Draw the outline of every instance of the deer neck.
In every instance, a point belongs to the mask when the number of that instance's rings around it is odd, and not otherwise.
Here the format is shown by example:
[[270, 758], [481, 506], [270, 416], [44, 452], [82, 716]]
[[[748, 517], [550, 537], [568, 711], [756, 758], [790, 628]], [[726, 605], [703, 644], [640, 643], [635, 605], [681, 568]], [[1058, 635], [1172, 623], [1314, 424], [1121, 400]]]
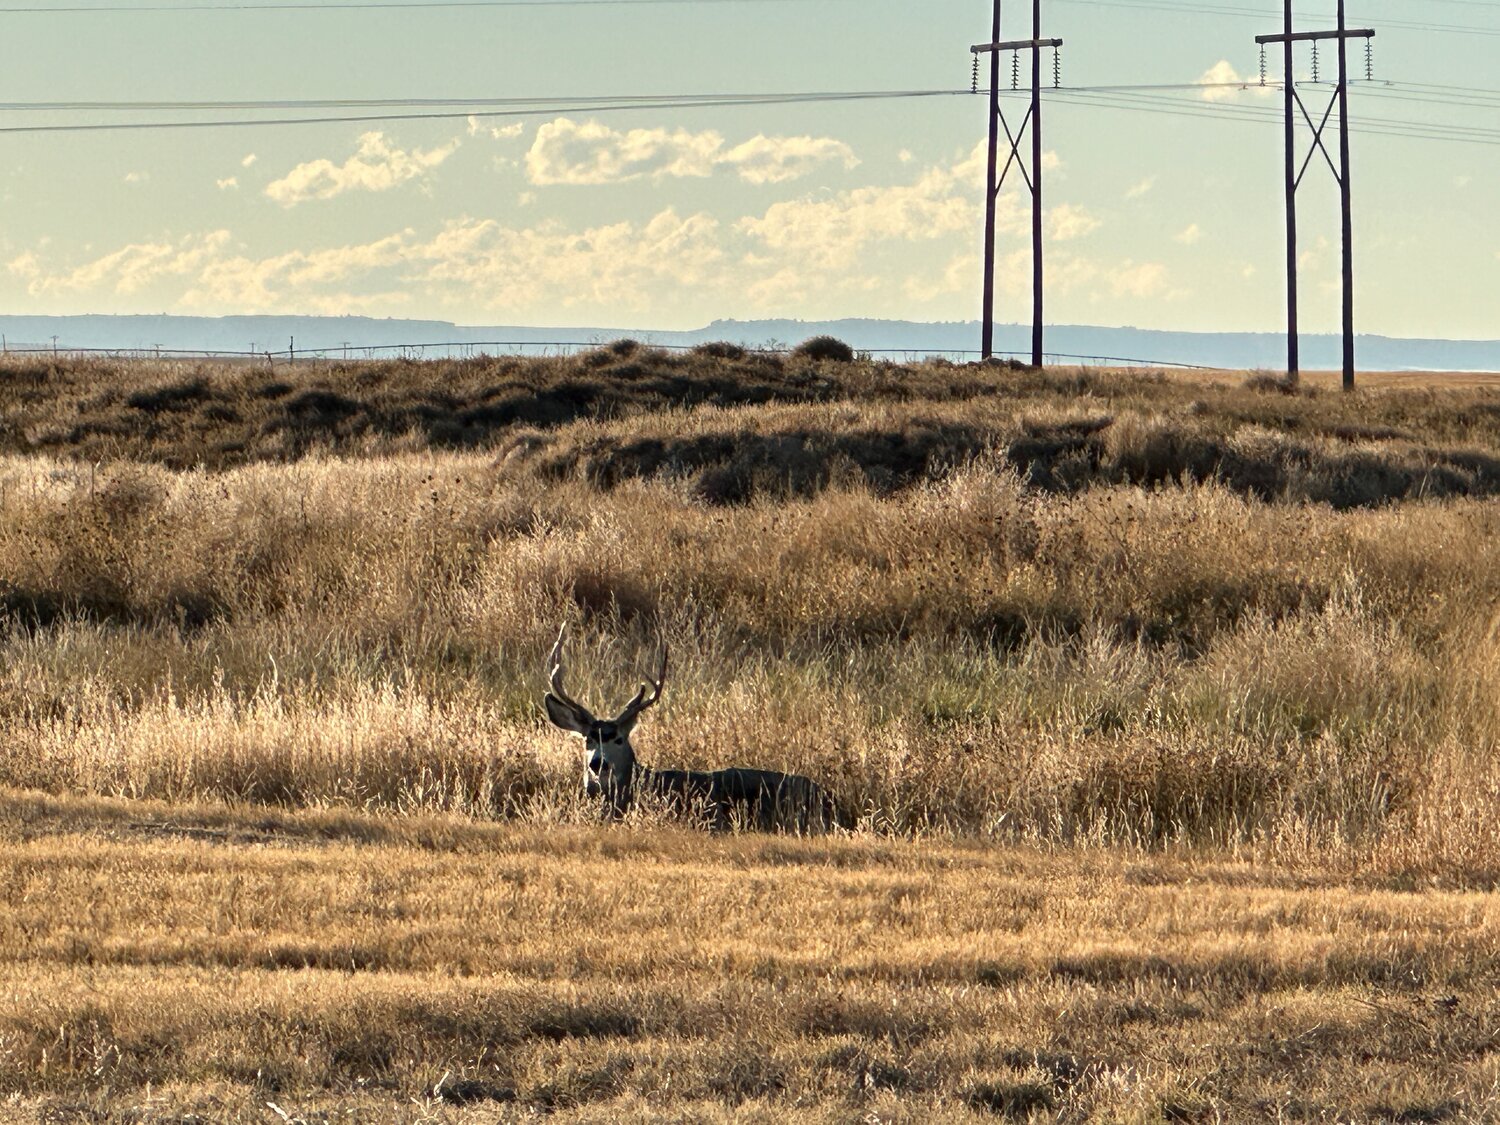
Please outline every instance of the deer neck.
[[633, 749], [627, 740], [622, 744], [616, 745], [605, 755], [600, 777], [600, 783], [608, 812], [616, 817], [623, 816], [632, 803], [637, 776], [641, 771]]

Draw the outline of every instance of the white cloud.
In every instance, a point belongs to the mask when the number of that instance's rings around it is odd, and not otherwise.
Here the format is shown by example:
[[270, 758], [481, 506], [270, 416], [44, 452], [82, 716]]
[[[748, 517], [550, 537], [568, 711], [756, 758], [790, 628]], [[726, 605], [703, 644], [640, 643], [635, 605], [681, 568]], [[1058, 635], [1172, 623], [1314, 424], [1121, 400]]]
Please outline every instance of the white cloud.
[[312, 252], [296, 251], [263, 259], [217, 255], [202, 264], [191, 287], [183, 294], [182, 302], [186, 307], [261, 311], [280, 308], [290, 309], [318, 297], [313, 288], [367, 276], [375, 271], [401, 262], [410, 230], [366, 244], [331, 248]]
[[221, 230], [182, 239], [175, 243], [143, 243], [131, 244], [68, 272], [48, 275], [34, 254], [24, 254], [10, 264], [10, 272], [28, 280], [28, 291], [33, 295], [106, 290], [122, 295], [137, 293], [162, 278], [193, 276], [217, 255], [229, 241], [229, 232]]
[[[980, 222], [985, 150], [981, 143], [968, 156], [952, 164], [930, 167], [910, 183], [867, 187], [773, 204], [762, 216], [741, 218], [735, 229], [806, 270], [847, 271], [863, 253], [880, 244], [937, 242], [976, 232]], [[1047, 236], [1054, 243], [1079, 238], [1100, 227], [1100, 220], [1082, 206], [1063, 202], [1047, 211]], [[996, 228], [1002, 233], [1017, 234], [1029, 230], [1029, 205], [1023, 207], [1016, 192], [1006, 192], [999, 197]], [[934, 283], [918, 281], [918, 289], [931, 290]]]
[[1197, 83], [1205, 87], [1199, 95], [1203, 100], [1212, 102], [1237, 100], [1248, 94], [1256, 98], [1269, 98], [1277, 92], [1275, 87], [1261, 84], [1258, 80], [1239, 74], [1232, 64], [1225, 60], [1220, 60], [1206, 71], [1197, 79]]
[[1310, 248], [1304, 248], [1299, 255], [1299, 268], [1305, 271], [1315, 271], [1320, 270], [1326, 265], [1326, 257], [1331, 245], [1329, 239], [1325, 236], [1318, 236]]
[[889, 241], [933, 241], [973, 229], [979, 215], [979, 204], [970, 187], [969, 179], [974, 157], [955, 165], [930, 168], [911, 184], [861, 188], [839, 192], [833, 196], [784, 201], [772, 205], [762, 216], [741, 218], [736, 228], [770, 250], [782, 253], [805, 267], [834, 271], [848, 268], [869, 245]]
[[[394, 313], [422, 307], [540, 320], [574, 309], [576, 317], [598, 317], [600, 310], [677, 316], [721, 302], [781, 315], [814, 315], [844, 299], [879, 314], [943, 299], [977, 285], [983, 147], [965, 157], [908, 172], [906, 180], [784, 200], [736, 220], [663, 208], [647, 219], [575, 225], [555, 218], [528, 218], [527, 223], [464, 216], [422, 231], [401, 229], [364, 242], [256, 256], [223, 231], [129, 245], [87, 262], [53, 265], [41, 244], [7, 262], [8, 273], [34, 294], [70, 292], [135, 294], [138, 305], [215, 314], [300, 311]], [[1078, 204], [1060, 201], [1047, 212], [1049, 241], [1067, 243], [1049, 256], [1049, 290], [1091, 301], [1171, 295], [1161, 264], [1097, 259], [1069, 251], [1101, 222]], [[1029, 204], [1016, 190], [1001, 195], [998, 216], [1003, 245], [1002, 291], [1029, 284]], [[769, 177], [839, 149], [752, 144], [742, 152], [723, 144], [713, 152], [714, 167], [755, 168]]]
[[464, 293], [483, 292], [490, 308], [608, 304], [633, 309], [647, 308], [663, 287], [681, 289], [719, 282], [719, 270], [725, 259], [717, 221], [703, 213], [682, 217], [670, 207], [643, 224], [623, 222], [576, 231], [551, 221], [529, 229], [510, 229], [492, 220], [451, 222], [433, 239], [407, 247], [407, 278], [441, 287], [455, 287]]
[[517, 123], [506, 126], [489, 126], [484, 124], [484, 119], [472, 114], [467, 120], [468, 136], [474, 137], [484, 134], [495, 140], [505, 140], [517, 138], [524, 134], [526, 127], [525, 123]]
[[1138, 264], [1127, 260], [1110, 269], [1104, 279], [1114, 297], [1150, 298], [1161, 295], [1165, 291], [1168, 280], [1168, 272], [1164, 264], [1151, 262]]
[[[1047, 262], [1047, 291], [1053, 297], [1078, 297], [1094, 304], [1131, 298], [1155, 300], [1172, 297], [1169, 272], [1162, 263], [1112, 260], [1080, 255], [1064, 250], [1050, 255]], [[1031, 279], [1029, 250], [1020, 248], [1002, 257], [997, 272], [997, 282], [1005, 300], [1012, 301], [1029, 296]], [[972, 277], [978, 278], [977, 267]]]
[[912, 300], [924, 302], [977, 288], [981, 274], [981, 264], [979, 255], [971, 250], [957, 253], [937, 276], [926, 278], [915, 276], [907, 279], [903, 285], [903, 291]]
[[1125, 199], [1134, 199], [1142, 197], [1152, 191], [1157, 181], [1157, 177], [1153, 175], [1145, 178], [1129, 188], [1125, 194]]
[[7, 263], [7, 269], [12, 275], [25, 280], [35, 279], [42, 274], [42, 267], [40, 257], [34, 251], [26, 251]]
[[228, 190], [237, 189], [239, 185], [238, 177], [230, 177], [216, 180], [216, 186], [221, 190]]
[[460, 142], [456, 139], [436, 149], [406, 151], [393, 147], [381, 131], [365, 133], [360, 139], [357, 152], [340, 165], [324, 158], [299, 165], [281, 179], [271, 183], [264, 191], [267, 196], [286, 208], [308, 201], [330, 199], [349, 191], [381, 192], [426, 175], [439, 166], [458, 148]]
[[1195, 222], [1190, 224], [1181, 231], [1172, 236], [1174, 241], [1184, 245], [1193, 245], [1200, 241], [1203, 233], [1199, 225]]
[[1206, 101], [1223, 101], [1233, 99], [1238, 91], [1233, 85], [1244, 81], [1233, 66], [1228, 60], [1220, 60], [1199, 77], [1197, 82], [1206, 87], [1199, 96]]
[[235, 248], [226, 230], [173, 242], [133, 244], [76, 267], [50, 272], [35, 250], [23, 253], [6, 264], [10, 274], [22, 280], [31, 293], [88, 292], [142, 293], [151, 283], [173, 278], [180, 283], [160, 305], [213, 313], [379, 310], [419, 298], [438, 303], [482, 301], [485, 307], [539, 316], [578, 305], [647, 309], [667, 295], [725, 286], [726, 257], [716, 220], [705, 214], [682, 216], [669, 207], [643, 223], [623, 222], [576, 230], [554, 221], [518, 230], [490, 220], [455, 220], [427, 238], [407, 229], [370, 242], [256, 258]]
[[786, 182], [802, 177], [824, 162], [839, 161], [848, 169], [859, 163], [849, 145], [831, 138], [757, 136], [726, 151], [723, 135], [711, 130], [695, 133], [685, 129], [634, 129], [623, 133], [596, 121], [577, 123], [565, 117], [541, 126], [526, 159], [527, 174], [534, 185], [595, 185], [625, 182], [646, 177], [660, 178], [709, 177], [717, 167], [733, 167], [745, 181], [757, 184]]
[[1100, 227], [1103, 223], [1085, 208], [1077, 205], [1063, 203], [1050, 208], [1046, 213], [1047, 234], [1050, 239], [1057, 242], [1069, 241], [1087, 235]]
[[810, 136], [776, 138], [759, 135], [726, 152], [716, 163], [734, 167], [742, 179], [753, 184], [782, 183], [800, 178], [810, 173], [820, 164], [838, 161], [848, 170], [860, 164], [852, 149], [846, 143], [830, 138], [814, 138]]
[[251, 153], [245, 156], [241, 162], [241, 166], [248, 169], [255, 164], [258, 158], [257, 154]]
[[525, 162], [531, 183], [541, 185], [567, 184], [572, 185], [617, 183], [646, 176], [665, 177], [706, 177], [711, 174], [716, 153], [723, 146], [723, 138], [716, 132], [693, 133], [685, 129], [635, 129], [622, 133], [596, 121], [577, 123], [566, 117], [541, 125]]
[[150, 177], [149, 173], [134, 171], [130, 171], [124, 177], [124, 183], [133, 185], [144, 183], [149, 181]]

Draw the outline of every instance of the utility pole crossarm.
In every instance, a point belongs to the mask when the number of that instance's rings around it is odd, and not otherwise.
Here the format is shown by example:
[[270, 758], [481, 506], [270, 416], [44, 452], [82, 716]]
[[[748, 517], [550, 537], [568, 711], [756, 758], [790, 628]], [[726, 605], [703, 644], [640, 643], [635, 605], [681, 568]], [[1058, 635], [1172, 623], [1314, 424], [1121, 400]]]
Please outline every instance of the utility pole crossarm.
[[1016, 50], [1054, 48], [1061, 47], [1065, 41], [1059, 38], [1039, 39], [1018, 40], [986, 44], [977, 44], [970, 47], [971, 53], [975, 54]]
[[1343, 31], [1303, 32], [1288, 34], [1277, 34], [1259, 35], [1255, 37], [1256, 44], [1262, 44], [1331, 40], [1338, 39], [1343, 40], [1359, 38], [1372, 39], [1376, 34], [1375, 29], [1350, 29]]

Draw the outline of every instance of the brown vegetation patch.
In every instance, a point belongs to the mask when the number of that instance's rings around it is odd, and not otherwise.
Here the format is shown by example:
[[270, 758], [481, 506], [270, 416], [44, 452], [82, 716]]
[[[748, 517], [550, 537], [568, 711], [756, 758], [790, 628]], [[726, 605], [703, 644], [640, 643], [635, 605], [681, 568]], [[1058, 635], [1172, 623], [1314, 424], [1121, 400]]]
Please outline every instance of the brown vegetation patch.
[[[219, 469], [261, 461], [289, 461], [319, 452], [367, 453], [374, 445], [463, 449], [492, 445], [517, 426], [554, 427], [585, 418], [609, 418], [664, 409], [857, 399], [880, 392], [889, 377], [867, 367], [836, 375], [808, 362], [718, 348], [680, 356], [623, 342], [567, 359], [488, 359], [438, 362], [324, 363], [274, 369], [206, 363], [71, 361], [45, 365], [7, 361], [0, 368], [0, 452], [45, 452], [92, 461], [126, 459]], [[910, 378], [900, 393], [977, 394], [981, 383], [953, 367]]]
[[[368, 844], [277, 849], [185, 839], [118, 839], [117, 821], [137, 815], [129, 802], [51, 801], [57, 833], [13, 832], [13, 815], [0, 811], [0, 887], [15, 905], [0, 917], [0, 1092], [12, 1120], [52, 1120], [86, 1103], [97, 1120], [160, 1120], [168, 1113], [259, 1122], [272, 1102], [290, 1117], [400, 1121], [690, 1121], [898, 1119], [965, 1123], [992, 1119], [1191, 1120], [1296, 1112], [1315, 1118], [1486, 1119], [1496, 1108], [1487, 1061], [1494, 1052], [1496, 916], [1490, 894], [1399, 893], [1252, 863], [848, 840], [804, 842], [643, 831], [608, 849], [597, 830], [489, 828], [436, 849], [401, 843], [402, 821], [369, 817]], [[972, 988], [975, 967], [997, 956], [1019, 972], [1000, 987]], [[287, 835], [314, 838], [323, 813], [288, 817]], [[1383, 971], [1419, 946], [1425, 963], [1417, 975]], [[258, 813], [224, 811], [226, 829], [253, 833]], [[1037, 910], [1018, 921], [1007, 907], [1041, 889]], [[892, 891], [910, 900], [910, 911], [888, 913]], [[299, 950], [300, 961], [266, 956], [267, 947]]]
[[[542, 465], [547, 472], [577, 467], [603, 487], [654, 474], [693, 478], [702, 497], [718, 503], [742, 503], [758, 495], [807, 495], [853, 478], [887, 491], [954, 469], [983, 449], [999, 448], [1034, 487], [1069, 492], [1101, 484], [1177, 485], [1213, 481], [1263, 500], [1313, 501], [1344, 509], [1426, 498], [1494, 494], [1500, 487], [1500, 415], [1475, 391], [1396, 391], [1345, 396], [1296, 385], [1268, 398], [1254, 378], [1243, 387], [1145, 372], [1047, 371], [1003, 365], [907, 364], [777, 357], [719, 344], [676, 355], [625, 340], [569, 358], [314, 364], [270, 370], [252, 366], [93, 361], [9, 361], [0, 366], [0, 407], [10, 450], [47, 452], [97, 463], [121, 458], [214, 469], [331, 454], [366, 456], [412, 449], [515, 448], [528, 432], [563, 430], [579, 422], [628, 419], [615, 432], [580, 442], [565, 437]], [[665, 433], [645, 440], [630, 435], [638, 420], [671, 411], [744, 409], [801, 403], [912, 403], [913, 411], [886, 428], [784, 426], [774, 432], [754, 416], [717, 434]], [[972, 403], [971, 417], [930, 417], [932, 404]]]
[[578, 474], [600, 489], [612, 489], [626, 480], [646, 478], [685, 478], [692, 481], [694, 494], [713, 504], [740, 504], [759, 498], [813, 497], [837, 483], [859, 483], [883, 495], [942, 474], [971, 460], [985, 449], [988, 435], [975, 426], [918, 419], [910, 420], [900, 431], [864, 431], [835, 433], [805, 429], [767, 433], [720, 433], [671, 438], [635, 439], [610, 435], [542, 458], [540, 472], [554, 479]]

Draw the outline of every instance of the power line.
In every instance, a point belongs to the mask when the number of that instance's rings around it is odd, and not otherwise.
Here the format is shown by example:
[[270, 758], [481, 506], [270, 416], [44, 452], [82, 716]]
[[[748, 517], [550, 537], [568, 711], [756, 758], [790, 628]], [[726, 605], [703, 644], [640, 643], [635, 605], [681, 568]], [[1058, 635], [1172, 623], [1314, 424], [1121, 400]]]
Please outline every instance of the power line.
[[[601, 106], [660, 108], [675, 105], [752, 104], [759, 99], [779, 103], [789, 100], [844, 99], [933, 96], [969, 93], [964, 91], [931, 90], [927, 91], [806, 91], [802, 92], [573, 95], [550, 97], [465, 98], [409, 97], [374, 99], [296, 99], [161, 101], [70, 101], [0, 102], [0, 112], [151, 112], [308, 110], [446, 107], [503, 108], [538, 108], [552, 113]], [[1390, 99], [1488, 108], [1500, 104], [1500, 89], [1385, 80], [1352, 83], [1352, 87], [1364, 93]], [[1044, 94], [1055, 97], [1058, 93], [1096, 94], [1115, 93], [1143, 94], [1229, 90], [1248, 92], [1281, 90], [1281, 81], [1241, 81], [1116, 84], [1046, 88]], [[1026, 92], [1001, 90], [1002, 97]], [[1300, 80], [1299, 86], [1321, 85]], [[1191, 99], [1185, 104], [1198, 104], [1201, 99]], [[1228, 103], [1208, 103], [1210, 108]]]
[[[1171, 0], [1063, 0], [1075, 4], [1167, 12], [1181, 15], [1196, 14], [1226, 16], [1238, 18], [1270, 19], [1279, 14], [1269, 9], [1238, 5], [1203, 3], [1179, 4]], [[1500, 36], [1500, 28], [1493, 25], [1475, 25], [1444, 22], [1440, 23], [1398, 18], [1382, 18], [1380, 22], [1384, 26], [1446, 34]]]
[[[198, 120], [82, 122], [0, 126], [0, 134], [36, 134], [374, 123], [541, 117], [569, 113], [598, 113], [661, 109], [714, 108], [970, 97], [971, 90], [921, 90], [711, 94], [507, 99], [411, 99], [237, 102], [81, 103], [0, 103], [3, 111], [205, 111], [444, 106], [487, 107], [434, 112], [206, 119]], [[1046, 89], [1047, 98], [1146, 113], [1225, 120], [1275, 120], [1274, 108], [1183, 96], [1215, 90], [1280, 90], [1280, 84], [1228, 82], [1115, 85]], [[1489, 145], [1500, 143], [1500, 129], [1477, 126], [1439, 125], [1403, 118], [1367, 117], [1354, 128], [1358, 133]], [[1353, 90], [1393, 99], [1427, 101], [1428, 84], [1354, 84]], [[1455, 97], [1472, 96], [1478, 108], [1500, 102], [1500, 92], [1445, 86]]]
[[[125, 15], [147, 13], [337, 11], [462, 9], [690, 4], [740, 4], [785, 3], [809, 4], [809, 0], [427, 0], [348, 0], [342, 3], [329, 0], [310, 0], [306, 2], [280, 2], [160, 3], [108, 7], [97, 5], [41, 6], [0, 6], [0, 14], [68, 15], [87, 14]], [[1273, 13], [1269, 10], [1238, 5], [1174, 3], [1170, 0], [1069, 0], [1074, 3], [1196, 12], [1259, 18]], [[1381, 21], [1404, 26], [1457, 31], [1476, 30], [1465, 26], [1398, 19]], [[1439, 0], [1446, 3], [1486, 9], [1500, 9], [1497, 0]]]
[[428, 3], [417, 0], [351, 0], [353, 2], [152, 4], [117, 7], [86, 6], [46, 7], [32, 6], [0, 7], [0, 14], [63, 15], [90, 14], [125, 15], [144, 13], [246, 12], [408, 10], [503, 8], [530, 8], [683, 4], [725, 4], [804, 3], [808, 0], [434, 0]]
[[[389, 10], [460, 10], [517, 8], [545, 8], [698, 4], [696, 5], [807, 4], [810, 0], [429, 0], [368, 0], [281, 2], [161, 3], [113, 7], [74, 5], [60, 7], [22, 6], [0, 7], [0, 15], [121, 15], [163, 13], [184, 14], [188, 13], [323, 12]], [[1188, 14], [1192, 13], [1259, 19], [1274, 15], [1270, 10], [1243, 5], [1221, 4], [1179, 3], [1172, 0], [1064, 0], [1085, 5], [1117, 7]], [[1383, 25], [1443, 34], [1471, 34], [1500, 37], [1500, 27], [1396, 18], [1382, 19]], [[1477, 8], [1498, 9], [1500, 5], [1492, 0], [1443, 0], [1448, 3]]]
[[123, 101], [61, 102], [0, 102], [0, 112], [150, 111], [258, 111], [305, 109], [459, 107], [494, 108], [536, 108], [550, 113], [598, 106], [658, 108], [677, 105], [754, 104], [761, 101], [779, 103], [790, 100], [837, 100], [970, 93], [966, 91], [933, 90], [929, 91], [827, 91], [574, 96], [498, 98], [429, 98], [178, 101], [133, 102]]
[[[1053, 97], [1083, 105], [1169, 116], [1275, 124], [1280, 116], [1273, 107], [1224, 102], [1211, 103], [1197, 100], [1127, 93], [1096, 95], [1085, 90], [1064, 89], [1051, 92]], [[1399, 118], [1365, 117], [1351, 129], [1355, 133], [1458, 143], [1489, 145], [1500, 145], [1500, 129], [1479, 127], [1439, 125]]]
[[579, 100], [515, 109], [401, 114], [380, 114], [277, 118], [106, 122], [0, 126], [0, 134], [24, 134], [250, 127], [414, 121], [428, 121], [535, 117], [572, 112], [600, 113], [647, 109], [709, 108], [915, 99], [972, 95], [968, 90], [920, 90], [916, 91], [874, 91], [692, 97], [667, 97], [608, 102]]
[[[893, 96], [936, 96], [944, 94], [969, 94], [973, 91], [827, 91], [744, 93], [708, 93], [488, 98], [284, 99], [248, 100], [150, 101], [0, 102], [0, 112], [106, 112], [124, 110], [145, 112], [166, 111], [259, 111], [305, 109], [456, 107], [559, 107], [572, 108], [616, 104], [627, 106], [648, 104], [653, 108], [687, 102], [706, 104], [737, 103], [753, 99], [855, 98]], [[1254, 88], [1255, 84], [1237, 81], [1217, 83], [1182, 83], [1070, 87], [1079, 91], [1156, 91]]]

